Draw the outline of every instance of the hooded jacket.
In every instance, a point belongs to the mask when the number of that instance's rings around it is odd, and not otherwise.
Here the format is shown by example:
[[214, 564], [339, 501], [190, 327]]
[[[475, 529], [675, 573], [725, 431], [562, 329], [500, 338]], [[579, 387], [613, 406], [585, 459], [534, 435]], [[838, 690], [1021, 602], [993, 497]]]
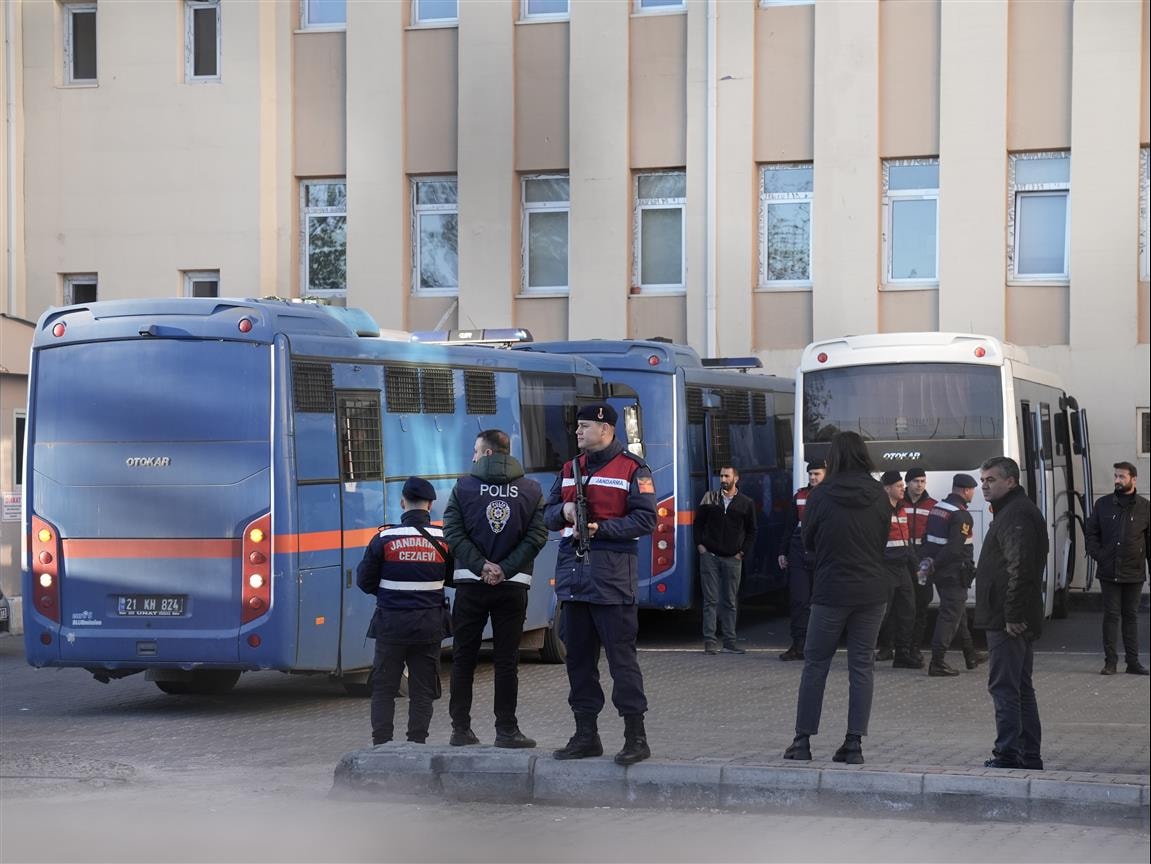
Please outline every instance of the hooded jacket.
[[886, 492], [879, 482], [865, 472], [842, 472], [830, 476], [812, 491], [808, 498], [802, 529], [804, 546], [814, 559], [812, 605], [839, 606], [865, 606], [886, 602], [890, 584], [884, 557], [892, 516], [892, 508]]
[[1026, 623], [1025, 636], [1033, 640], [1041, 634], [1044, 618], [1043, 584], [1049, 544], [1046, 519], [1021, 486], [1016, 487], [993, 504], [994, 517], [983, 542], [976, 571], [976, 593], [975, 628], [1000, 631], [1009, 623]]

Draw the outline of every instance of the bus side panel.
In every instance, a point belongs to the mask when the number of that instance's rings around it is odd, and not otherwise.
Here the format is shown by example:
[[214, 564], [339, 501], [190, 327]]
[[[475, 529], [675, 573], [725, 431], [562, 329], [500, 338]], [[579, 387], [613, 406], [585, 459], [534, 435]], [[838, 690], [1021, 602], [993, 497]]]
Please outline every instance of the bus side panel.
[[296, 646], [292, 663], [296, 669], [333, 671], [339, 663], [341, 596], [341, 572], [338, 483], [299, 485], [298, 490], [298, 558], [299, 574], [296, 589], [297, 616], [293, 622], [298, 627], [291, 640]]

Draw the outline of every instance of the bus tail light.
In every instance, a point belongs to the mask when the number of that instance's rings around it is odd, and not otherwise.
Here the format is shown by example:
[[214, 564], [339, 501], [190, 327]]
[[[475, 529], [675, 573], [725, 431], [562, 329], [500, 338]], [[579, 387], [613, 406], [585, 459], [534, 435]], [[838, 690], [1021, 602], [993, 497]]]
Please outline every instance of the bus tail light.
[[241, 619], [244, 625], [269, 612], [271, 601], [271, 549], [270, 514], [266, 514], [247, 525], [244, 532], [241, 563], [242, 581], [242, 602]]
[[651, 575], [655, 577], [672, 569], [675, 564], [675, 538], [677, 515], [674, 496], [657, 503], [657, 521], [652, 541]]
[[56, 528], [34, 514], [31, 521], [31, 531], [30, 544], [33, 576], [31, 588], [33, 592], [35, 608], [42, 615], [56, 623], [60, 622], [59, 565], [59, 537]]

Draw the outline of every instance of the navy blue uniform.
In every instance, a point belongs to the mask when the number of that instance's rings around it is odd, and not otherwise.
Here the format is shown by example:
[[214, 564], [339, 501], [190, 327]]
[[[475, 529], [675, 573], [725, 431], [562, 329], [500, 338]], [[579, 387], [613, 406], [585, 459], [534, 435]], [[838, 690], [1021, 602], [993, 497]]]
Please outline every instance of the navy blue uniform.
[[944, 500], [937, 503], [928, 518], [923, 556], [932, 558], [934, 563], [934, 584], [940, 600], [935, 630], [932, 639], [933, 654], [947, 651], [957, 632], [965, 652], [973, 651], [973, 643], [966, 619], [966, 603], [969, 589], [975, 573], [973, 562], [974, 554], [973, 520], [962, 495], [952, 492]]

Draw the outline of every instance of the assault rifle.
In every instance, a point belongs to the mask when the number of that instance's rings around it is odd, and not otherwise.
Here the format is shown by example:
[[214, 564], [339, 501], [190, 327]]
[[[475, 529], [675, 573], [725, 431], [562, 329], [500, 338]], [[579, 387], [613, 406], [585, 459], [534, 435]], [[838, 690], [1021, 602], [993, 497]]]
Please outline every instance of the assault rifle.
[[576, 557], [580, 559], [585, 558], [590, 550], [590, 538], [588, 534], [588, 526], [589, 520], [587, 498], [579, 462], [578, 453], [572, 462], [572, 470], [575, 489], [575, 549]]

